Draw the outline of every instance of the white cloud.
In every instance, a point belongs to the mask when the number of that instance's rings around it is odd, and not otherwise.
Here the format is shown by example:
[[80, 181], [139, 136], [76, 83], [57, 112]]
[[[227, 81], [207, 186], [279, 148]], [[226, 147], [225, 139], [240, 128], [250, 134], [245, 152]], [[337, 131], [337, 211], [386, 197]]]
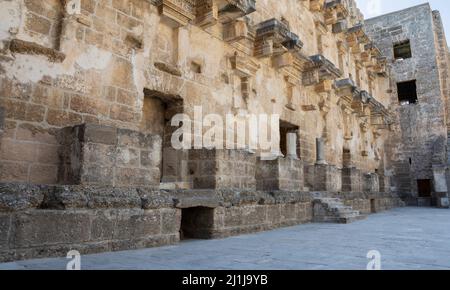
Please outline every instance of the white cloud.
[[368, 0], [366, 6], [364, 10], [365, 10], [366, 17], [374, 17], [380, 15], [382, 12], [382, 7], [381, 0]]

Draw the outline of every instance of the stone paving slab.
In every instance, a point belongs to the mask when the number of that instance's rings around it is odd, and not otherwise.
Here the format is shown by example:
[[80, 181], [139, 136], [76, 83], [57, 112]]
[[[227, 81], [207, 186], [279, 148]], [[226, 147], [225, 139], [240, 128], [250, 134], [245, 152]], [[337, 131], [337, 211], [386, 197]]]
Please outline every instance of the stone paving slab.
[[[309, 224], [275, 230], [256, 234], [233, 237], [220, 240], [195, 240], [183, 242], [179, 245], [148, 249], [81, 256], [81, 269], [159, 269], [166, 270], [223, 269], [254, 270], [265, 269], [357, 269], [365, 270], [368, 262], [366, 255], [371, 249], [381, 252], [382, 269], [450, 269], [450, 210], [408, 207], [401, 208], [370, 216], [365, 220], [346, 225], [338, 224]], [[0, 264], [0, 269], [65, 269], [68, 259], [43, 259]]]

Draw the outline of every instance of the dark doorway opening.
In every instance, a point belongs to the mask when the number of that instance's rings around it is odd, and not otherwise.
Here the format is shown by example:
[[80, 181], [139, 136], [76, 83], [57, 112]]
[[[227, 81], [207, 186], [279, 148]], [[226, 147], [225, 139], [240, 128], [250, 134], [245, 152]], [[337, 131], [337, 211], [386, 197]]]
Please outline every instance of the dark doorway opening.
[[429, 179], [425, 179], [421, 180], [417, 180], [418, 190], [418, 196], [422, 198], [431, 198], [432, 192], [432, 187], [431, 180]]
[[412, 81], [397, 83], [398, 94], [398, 98], [401, 105], [416, 104], [418, 101], [416, 80], [412, 80]]
[[375, 199], [371, 199], [370, 202], [371, 209], [371, 213], [375, 213], [377, 212], [376, 207], [376, 201]]
[[190, 208], [182, 209], [182, 213], [180, 233], [180, 240], [197, 239], [208, 239], [212, 237], [212, 232], [214, 225], [214, 209], [210, 208], [202, 207], [196, 207]]

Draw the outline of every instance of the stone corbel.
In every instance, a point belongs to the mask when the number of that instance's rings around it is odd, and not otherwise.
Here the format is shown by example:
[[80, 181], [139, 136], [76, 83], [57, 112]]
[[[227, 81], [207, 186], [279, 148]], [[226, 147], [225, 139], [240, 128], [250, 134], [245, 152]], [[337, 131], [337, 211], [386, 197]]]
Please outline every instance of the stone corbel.
[[279, 70], [284, 75], [289, 78], [295, 80], [296, 84], [300, 84], [302, 80], [302, 73], [304, 70], [305, 66], [309, 63], [309, 59], [305, 56], [298, 52], [291, 52], [287, 52], [279, 55], [272, 56], [272, 63], [273, 67]]
[[387, 77], [387, 58], [385, 57], [379, 57], [378, 59], [377, 57], [377, 62], [373, 69], [375, 73], [376, 73], [380, 76]]
[[207, 28], [216, 24], [217, 24], [219, 17], [219, 12], [218, 8], [217, 1], [213, 0], [197, 0], [195, 9], [196, 15], [195, 24], [203, 28]]
[[289, 51], [292, 52], [298, 52], [302, 49], [303, 45], [298, 36], [290, 31], [289, 27], [284, 23], [274, 18], [261, 23], [256, 26], [255, 53], [255, 56], [259, 58], [265, 58], [283, 54]]
[[325, 79], [319, 82], [319, 83], [315, 85], [315, 90], [317, 93], [324, 94], [324, 93], [327, 94], [331, 92], [333, 88], [333, 81], [328, 79]]
[[186, 26], [190, 22], [194, 20], [196, 16], [196, 11], [195, 0], [156, 0], [155, 3], [159, 10], [159, 12], [164, 19], [168, 20], [169, 24], [175, 27]]
[[377, 132], [379, 130], [384, 130], [389, 129], [389, 128], [392, 123], [391, 116], [388, 110], [380, 103], [373, 98], [371, 98], [369, 102], [370, 111], [371, 125], [376, 128]]
[[366, 67], [370, 68], [375, 66], [377, 62], [377, 58], [381, 57], [382, 55], [380, 50], [371, 42], [371, 43], [365, 45], [364, 50], [364, 51], [361, 55], [361, 59]]
[[325, 3], [324, 8], [325, 13], [324, 14], [325, 21], [327, 25], [333, 25], [335, 24], [339, 21], [345, 20], [349, 15], [349, 11], [346, 6], [346, 3], [342, 0], [332, 0], [334, 1], [329, 1]]
[[330, 61], [322, 55], [315, 55], [310, 57], [310, 61], [305, 67], [303, 74], [303, 85], [307, 86], [318, 85], [317, 89], [321, 92], [322, 91], [331, 90], [330, 86], [334, 83], [325, 82], [323, 81], [333, 80], [341, 76], [342, 72]]
[[219, 22], [224, 24], [249, 14], [256, 11], [256, 0], [155, 0], [155, 4], [159, 9], [160, 14], [166, 19], [175, 27], [186, 26], [190, 21], [201, 27], [206, 28], [214, 25]]
[[223, 30], [223, 39], [238, 50], [243, 52], [248, 55], [253, 55], [255, 43], [255, 31], [249, 24], [247, 19], [237, 19], [239, 20], [232, 21], [224, 25]]
[[347, 30], [347, 36], [346, 38], [347, 42], [351, 48], [353, 54], [360, 54], [364, 51], [365, 47], [366, 44], [370, 42], [370, 40], [364, 31], [364, 28], [362, 24], [359, 24], [352, 27]]
[[347, 20], [341, 20], [332, 25], [332, 31], [334, 34], [338, 34], [343, 33], [348, 29], [348, 24]]
[[351, 108], [352, 103], [355, 96], [359, 94], [359, 91], [356, 86], [353, 80], [348, 78], [347, 79], [343, 79], [336, 81], [335, 80], [336, 95], [339, 99], [339, 102], [347, 107]]
[[227, 23], [252, 13], [256, 11], [256, 0], [213, 0], [217, 4], [218, 12], [219, 22], [223, 23]]
[[358, 93], [360, 94], [355, 94], [352, 103], [352, 108], [354, 111], [358, 116], [358, 117], [362, 118], [366, 121], [367, 117], [370, 117], [370, 110], [369, 101], [371, 98], [370, 94], [366, 91], [363, 90]]
[[254, 76], [259, 69], [260, 68], [260, 64], [258, 63], [250, 57], [239, 53], [235, 51], [235, 54], [230, 58], [231, 66], [235, 73], [237, 75], [241, 77], [250, 77]]

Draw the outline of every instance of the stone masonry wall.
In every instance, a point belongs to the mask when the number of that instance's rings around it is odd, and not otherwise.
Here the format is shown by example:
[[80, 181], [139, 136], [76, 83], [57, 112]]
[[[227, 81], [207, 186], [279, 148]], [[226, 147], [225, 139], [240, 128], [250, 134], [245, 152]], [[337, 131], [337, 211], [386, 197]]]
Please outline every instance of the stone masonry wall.
[[[392, 180], [394, 186], [397, 191], [416, 198], [418, 193], [417, 180], [422, 179], [433, 179], [432, 167], [433, 155], [445, 154], [445, 147], [441, 145], [441, 152], [434, 152], [435, 142], [447, 136], [446, 117], [446, 100], [441, 88], [441, 80], [437, 57], [439, 49], [436, 45], [434, 18], [429, 3], [371, 19], [365, 21], [367, 32], [391, 63], [392, 71], [391, 86], [392, 90], [391, 109], [396, 112], [396, 117], [389, 140], [386, 146], [388, 164], [385, 165], [393, 172]], [[397, 98], [397, 83], [416, 79], [418, 100], [417, 104], [401, 106]], [[394, 61], [393, 45], [404, 40], [410, 40], [412, 52], [412, 58], [399, 61]]]
[[[208, 238], [223, 237], [313, 221], [312, 200], [314, 194], [303, 190], [324, 191], [324, 195], [337, 195], [365, 212], [377, 207], [382, 209], [401, 204], [396, 194], [380, 193], [374, 182], [365, 182], [361, 176], [373, 174], [383, 166], [392, 167], [400, 189], [409, 190], [402, 175], [411, 156], [413, 176], [428, 177], [430, 142], [446, 134], [441, 125], [445, 112], [437, 83], [439, 78], [435, 51], [424, 46], [434, 42], [434, 37], [427, 34], [434, 26], [428, 6], [419, 6], [417, 14], [419, 29], [402, 17], [389, 18], [395, 29], [371, 26], [367, 29], [389, 59], [391, 42], [401, 36], [427, 35], [420, 41], [414, 41], [413, 52], [423, 50], [423, 62], [414, 59], [394, 69], [395, 79], [402, 80], [412, 77], [409, 72], [414, 67], [420, 87], [419, 107], [399, 108], [390, 92], [390, 76], [382, 55], [364, 32], [363, 18], [354, 1], [336, 1], [330, 6], [316, 0], [240, 1], [218, 1], [217, 5], [199, 7], [197, 1], [149, 0], [85, 0], [59, 1], [0, 0], [0, 183], [0, 221], [0, 261], [66, 254], [69, 249], [77, 248], [83, 253], [120, 250], [176, 243], [186, 233]], [[295, 129], [299, 137], [297, 149], [300, 160], [280, 159], [276, 168], [276, 185], [257, 192], [257, 187], [270, 173], [257, 180], [259, 149], [254, 153], [243, 150], [176, 150], [169, 144], [175, 128], [169, 123], [176, 112], [193, 118], [199, 105], [204, 114], [229, 115], [248, 121], [253, 115], [277, 114], [287, 127], [279, 128], [272, 138], [282, 143], [278, 131]], [[342, 169], [346, 161], [343, 152], [350, 154], [352, 163], [361, 177], [349, 193], [343, 192]], [[388, 123], [393, 110], [400, 116], [392, 133]], [[186, 225], [186, 217], [200, 216], [203, 221]], [[316, 152], [316, 140], [323, 140], [323, 152]], [[315, 164], [318, 153], [324, 158], [323, 164]], [[193, 133], [199, 134], [211, 129], [206, 126]], [[164, 190], [179, 186], [187, 190]], [[343, 79], [346, 88], [337, 87]]]
[[[311, 222], [313, 218], [313, 194], [306, 192], [277, 192], [218, 190], [153, 190], [146, 188], [118, 188], [95, 186], [41, 186], [10, 184], [1, 183], [0, 188], [0, 262], [53, 256], [65, 257], [68, 251], [78, 249], [82, 254], [143, 248], [177, 243], [180, 239], [184, 209], [200, 209], [199, 214], [202, 219], [195, 229], [197, 237], [206, 238], [219, 238]], [[402, 206], [400, 199], [394, 194], [371, 194], [354, 193], [337, 195], [347, 204], [364, 213], [370, 213], [372, 199], [376, 212], [398, 206]]]
[[61, 135], [61, 161], [59, 171], [59, 184], [117, 186], [121, 187], [128, 186], [159, 187], [161, 177], [159, 158], [154, 157], [161, 152], [162, 141], [158, 135], [145, 134], [130, 130], [97, 125], [82, 125], [63, 129]]
[[[373, 172], [381, 163], [376, 157], [378, 151], [382, 150], [387, 133], [385, 129], [377, 140], [373, 131], [361, 132], [360, 117], [353, 113], [348, 121], [337, 104], [339, 99], [330, 83], [336, 80], [353, 77], [363, 91], [371, 91], [374, 98], [387, 106], [389, 99], [385, 92], [386, 78], [370, 73], [371, 67], [359, 64], [360, 52], [349, 47], [346, 28], [333, 33], [333, 24], [323, 24], [334, 19], [325, 19], [325, 6], [316, 5], [319, 1], [282, 0], [278, 1], [256, 1], [255, 8], [247, 11], [246, 17], [227, 16], [207, 24], [199, 20], [171, 19], [155, 1], [133, 0], [80, 0], [80, 11], [64, 6], [65, 1], [47, 0], [38, 2], [15, 0], [0, 2], [0, 9], [5, 25], [0, 27], [0, 107], [6, 111], [0, 151], [0, 180], [7, 182], [28, 182], [36, 184], [52, 184], [58, 182], [58, 152], [57, 131], [62, 128], [82, 124], [97, 124], [161, 135], [163, 125], [156, 121], [153, 126], [145, 123], [155, 119], [147, 115], [161, 111], [161, 104], [147, 102], [146, 90], [161, 96], [172, 95], [183, 101], [185, 113], [191, 116], [194, 106], [201, 105], [205, 113], [215, 113], [223, 116], [229, 113], [247, 118], [249, 114], [273, 113], [299, 128], [299, 155], [306, 166], [314, 163], [316, 137], [327, 137], [330, 145], [326, 149], [327, 162], [341, 168], [344, 128], [352, 132], [353, 139], [347, 144], [354, 154], [358, 167], [365, 172]], [[282, 62], [273, 55], [259, 55], [255, 52], [259, 40], [254, 38], [258, 25], [273, 18], [286, 25], [289, 31], [298, 35], [301, 59], [320, 54], [341, 73], [312, 84], [302, 83], [303, 64]], [[342, 1], [350, 12], [348, 26], [353, 26], [363, 18], [353, 1]], [[317, 68], [312, 75], [319, 77]], [[232, 35], [241, 32], [245, 35]]]

